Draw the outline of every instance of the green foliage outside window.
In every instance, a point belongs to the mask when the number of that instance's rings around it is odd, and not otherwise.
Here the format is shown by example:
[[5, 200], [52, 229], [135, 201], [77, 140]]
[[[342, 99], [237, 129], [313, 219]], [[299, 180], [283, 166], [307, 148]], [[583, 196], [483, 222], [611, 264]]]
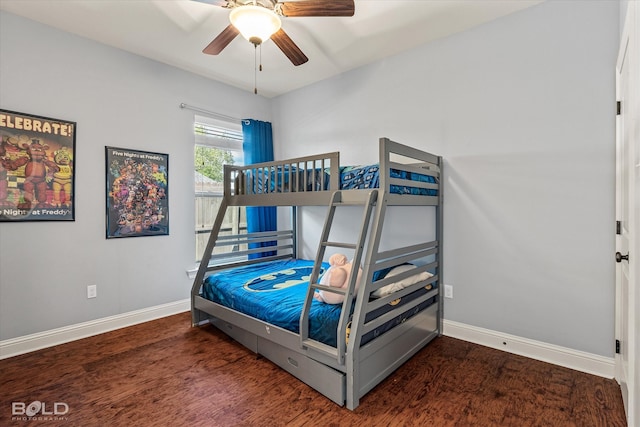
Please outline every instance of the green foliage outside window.
[[223, 182], [223, 165], [226, 164], [233, 165], [234, 161], [233, 155], [231, 151], [202, 145], [195, 145], [195, 170], [205, 176], [217, 182]]

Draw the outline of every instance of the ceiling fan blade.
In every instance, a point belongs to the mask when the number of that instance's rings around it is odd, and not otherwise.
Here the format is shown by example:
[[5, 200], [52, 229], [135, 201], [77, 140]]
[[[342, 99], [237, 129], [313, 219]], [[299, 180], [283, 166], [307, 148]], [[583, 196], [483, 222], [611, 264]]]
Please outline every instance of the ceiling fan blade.
[[234, 26], [230, 24], [204, 49], [203, 48], [203, 53], [213, 55], [217, 55], [240, 33]]
[[287, 17], [319, 16], [353, 16], [355, 12], [354, 0], [308, 0], [304, 1], [281, 2], [281, 8], [283, 15]]
[[224, 7], [226, 7], [228, 3], [227, 0], [192, 0], [194, 1], [202, 3], [214, 5]]
[[281, 29], [274, 33], [270, 38], [295, 66], [301, 65], [307, 62], [309, 60], [306, 56], [287, 34]]

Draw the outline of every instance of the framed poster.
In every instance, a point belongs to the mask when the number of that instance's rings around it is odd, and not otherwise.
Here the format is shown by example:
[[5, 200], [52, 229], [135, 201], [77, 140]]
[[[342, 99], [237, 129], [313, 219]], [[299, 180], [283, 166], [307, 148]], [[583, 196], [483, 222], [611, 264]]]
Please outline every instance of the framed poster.
[[75, 145], [76, 123], [67, 121], [0, 109], [0, 221], [5, 222], [38, 221], [75, 221], [75, 216]]
[[168, 186], [168, 154], [164, 154], [110, 147], [106, 147], [106, 205], [107, 209], [106, 218], [106, 238], [114, 238], [165, 235], [169, 235]]

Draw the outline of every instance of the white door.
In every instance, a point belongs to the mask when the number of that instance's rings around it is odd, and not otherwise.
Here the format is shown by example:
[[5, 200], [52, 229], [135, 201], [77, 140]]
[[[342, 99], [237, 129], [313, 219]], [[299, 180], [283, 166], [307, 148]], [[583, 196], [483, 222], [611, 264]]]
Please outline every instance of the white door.
[[638, 62], [640, 58], [637, 36], [638, 32], [636, 2], [629, 3], [616, 69], [617, 73], [616, 80], [617, 96], [620, 103], [620, 113], [617, 117], [616, 131], [616, 215], [618, 223], [616, 241], [616, 338], [620, 346], [615, 358], [616, 378], [620, 385], [627, 415], [628, 425], [633, 426], [640, 422], [639, 408], [638, 351], [639, 340], [637, 336], [636, 316], [640, 315], [639, 309], [640, 291], [638, 281], [638, 234], [640, 232], [638, 206], [640, 199], [636, 193], [640, 188], [638, 183], [640, 166], [640, 142], [640, 115], [638, 90], [640, 91]]

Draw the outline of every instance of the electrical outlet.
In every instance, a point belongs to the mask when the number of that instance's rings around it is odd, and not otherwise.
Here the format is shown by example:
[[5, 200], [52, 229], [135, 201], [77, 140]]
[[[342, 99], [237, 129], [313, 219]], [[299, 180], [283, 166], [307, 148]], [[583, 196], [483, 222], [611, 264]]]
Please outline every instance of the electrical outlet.
[[445, 283], [444, 288], [444, 297], [447, 298], [453, 299], [453, 286], [451, 285], [446, 285]]
[[87, 298], [96, 298], [97, 296], [97, 285], [88, 285], [87, 288]]

